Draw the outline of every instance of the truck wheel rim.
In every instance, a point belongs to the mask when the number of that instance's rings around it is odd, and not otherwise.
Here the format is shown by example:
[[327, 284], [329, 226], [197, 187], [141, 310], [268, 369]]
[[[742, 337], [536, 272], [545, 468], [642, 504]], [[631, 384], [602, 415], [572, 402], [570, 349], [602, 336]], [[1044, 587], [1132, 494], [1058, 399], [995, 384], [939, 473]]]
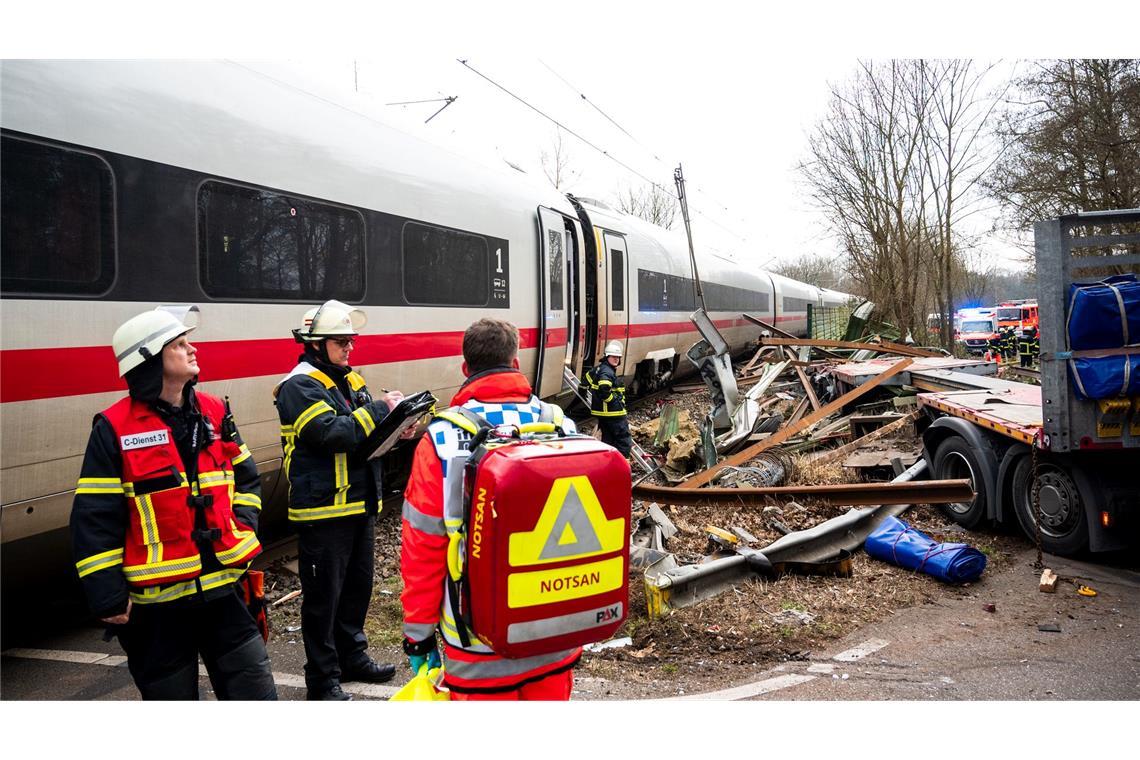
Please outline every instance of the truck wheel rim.
[[[958, 451], [950, 451], [944, 460], [944, 477], [948, 479], [968, 479], [973, 490], [977, 492], [978, 486], [972, 466], [968, 459]], [[967, 501], [947, 503], [948, 509], [956, 514], [966, 514], [973, 506], [976, 496]]]
[[[1040, 487], [1039, 496], [1042, 533], [1054, 537], [1062, 537], [1072, 532], [1082, 515], [1080, 501], [1075, 485], [1065, 473], [1054, 468], [1042, 469], [1039, 478]], [[1028, 499], [1028, 511], [1036, 522], [1037, 515], [1033, 514], [1031, 490]]]

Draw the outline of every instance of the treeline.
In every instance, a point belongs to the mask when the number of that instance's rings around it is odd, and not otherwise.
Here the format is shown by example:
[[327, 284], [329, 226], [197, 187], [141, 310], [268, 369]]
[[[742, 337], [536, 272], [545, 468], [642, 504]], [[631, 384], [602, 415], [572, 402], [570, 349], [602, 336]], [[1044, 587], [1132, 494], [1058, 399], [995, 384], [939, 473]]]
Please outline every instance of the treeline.
[[[800, 174], [843, 251], [837, 261], [808, 256], [782, 266], [781, 274], [866, 296], [882, 306], [882, 318], [918, 336], [924, 334], [928, 313], [951, 315], [959, 307], [1033, 296], [1030, 228], [1035, 220], [1080, 211], [1140, 206], [1140, 60], [1036, 60], [1018, 64], [1019, 74], [1002, 78], [999, 67], [968, 60], [863, 61], [848, 81], [832, 85], [829, 110], [810, 133], [808, 155], [799, 166]], [[1009, 274], [995, 266], [996, 251], [986, 248], [995, 232], [1013, 237], [1025, 246], [1025, 271]], [[997, 225], [980, 224], [997, 216]], [[943, 332], [948, 349], [952, 335]]]

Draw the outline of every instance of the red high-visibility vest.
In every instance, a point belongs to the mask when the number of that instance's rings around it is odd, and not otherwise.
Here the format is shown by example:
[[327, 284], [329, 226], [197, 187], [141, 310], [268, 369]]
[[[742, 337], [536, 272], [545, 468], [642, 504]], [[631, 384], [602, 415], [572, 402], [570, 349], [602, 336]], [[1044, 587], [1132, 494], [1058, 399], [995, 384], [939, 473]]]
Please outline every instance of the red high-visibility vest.
[[218, 561], [226, 567], [243, 566], [262, 550], [255, 532], [235, 522], [232, 507], [234, 480], [232, 461], [241, 451], [237, 443], [222, 441], [218, 435], [225, 410], [222, 401], [199, 391], [197, 401], [213, 432], [209, 441], [203, 441], [197, 458], [197, 474], [193, 483], [189, 482], [171, 430], [152, 408], [127, 396], [102, 412], [117, 436], [122, 458], [122, 486], [129, 505], [129, 524], [124, 550], [123, 573], [131, 587], [145, 587], [195, 578], [202, 573], [202, 559], [193, 535], [197, 508], [191, 505], [190, 497], [205, 497], [206, 529], [211, 531], [211, 544]]

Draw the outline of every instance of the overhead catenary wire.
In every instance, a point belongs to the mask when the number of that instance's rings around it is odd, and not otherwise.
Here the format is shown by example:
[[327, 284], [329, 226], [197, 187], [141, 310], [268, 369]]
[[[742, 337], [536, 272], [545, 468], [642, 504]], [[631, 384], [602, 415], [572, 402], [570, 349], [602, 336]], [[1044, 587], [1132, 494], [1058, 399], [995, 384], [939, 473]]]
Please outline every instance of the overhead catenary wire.
[[[668, 168], [666, 162], [657, 155], [655, 151], [650, 148], [628, 131], [558, 72], [539, 58], [539, 62], [583, 100], [641, 148], [664, 168]], [[731, 213], [728, 206], [713, 196], [698, 185], [692, 185], [693, 189], [710, 200], [713, 204], [726, 213]], [[735, 236], [743, 242], [747, 242], [747, 238], [742, 237], [729, 228], [719, 225], [724, 229]], [[717, 223], [706, 215], [702, 214], [708, 220]], [[690, 183], [686, 179], [686, 185]]]
[[458, 62], [468, 69], [517, 101], [540, 115], [599, 153], [613, 161], [646, 182], [667, 192], [666, 188], [631, 167], [573, 130], [497, 82], [473, 67], [464, 59], [457, 59]]
[[[466, 59], [456, 59], [460, 64], [512, 98], [565, 131], [592, 149], [612, 161], [657, 189], [673, 197], [677, 197], [669, 188], [651, 179], [619, 159], [611, 153], [595, 144], [567, 126], [469, 64]], [[697, 209], [692, 211], [730, 234], [742, 242], [746, 243], [748, 239]]]

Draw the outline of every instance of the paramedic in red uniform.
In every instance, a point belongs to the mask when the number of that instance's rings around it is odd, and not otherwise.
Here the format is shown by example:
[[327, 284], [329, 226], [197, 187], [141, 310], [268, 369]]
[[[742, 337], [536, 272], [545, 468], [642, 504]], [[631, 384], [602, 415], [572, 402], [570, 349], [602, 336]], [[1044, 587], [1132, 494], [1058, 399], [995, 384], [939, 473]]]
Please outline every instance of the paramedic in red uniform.
[[304, 313], [301, 327], [293, 331], [294, 339], [305, 346], [296, 366], [273, 390], [282, 430], [285, 469], [290, 485], [289, 519], [298, 532], [300, 577], [303, 592], [301, 614], [306, 661], [304, 668], [308, 700], [343, 701], [351, 699], [340, 684], [347, 681], [384, 682], [395, 676], [395, 665], [374, 662], [367, 654], [368, 640], [363, 628], [373, 588], [375, 518], [380, 509], [381, 477], [379, 460], [367, 458], [372, 433], [403, 396], [396, 390], [372, 399], [363, 377], [348, 364], [359, 330], [367, 321], [363, 311], [333, 299]]
[[121, 376], [126, 379], [130, 394], [95, 417], [77, 487], [70, 520], [73, 554], [89, 605], [125, 649], [130, 674], [145, 700], [197, 700], [200, 654], [218, 699], [272, 700], [277, 698], [265, 645], [254, 619], [236, 592], [236, 584], [261, 549], [256, 534], [261, 503], [259, 478], [255, 464], [222, 400], [194, 389], [199, 372], [195, 347], [186, 338], [191, 329], [181, 318], [197, 307], [161, 307], [130, 319], [115, 332], [112, 343]]
[[[444, 466], [454, 453], [464, 450], [472, 436], [444, 419], [436, 419], [417, 446], [403, 509], [401, 570], [405, 586], [401, 598], [404, 610], [405, 649], [414, 674], [426, 663], [433, 668], [440, 662], [435, 635], [437, 626], [444, 640], [445, 682], [453, 700], [568, 700], [573, 685], [572, 669], [581, 655], [580, 647], [522, 659], [505, 659], [472, 637], [462, 635], [456, 627], [464, 624], [452, 619], [446, 588], [448, 538], [444, 522]], [[494, 425], [526, 424], [550, 415], [552, 407], [536, 398], [527, 379], [518, 371], [518, 330], [513, 324], [497, 319], [483, 318], [468, 327], [462, 341], [465, 381], [450, 403], [464, 406]], [[566, 419], [560, 424], [568, 432], [574, 432], [573, 423]], [[462, 638], [468, 638], [470, 644], [464, 648]], [[559, 409], [553, 418], [562, 418]]]

